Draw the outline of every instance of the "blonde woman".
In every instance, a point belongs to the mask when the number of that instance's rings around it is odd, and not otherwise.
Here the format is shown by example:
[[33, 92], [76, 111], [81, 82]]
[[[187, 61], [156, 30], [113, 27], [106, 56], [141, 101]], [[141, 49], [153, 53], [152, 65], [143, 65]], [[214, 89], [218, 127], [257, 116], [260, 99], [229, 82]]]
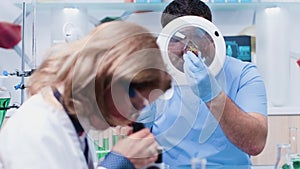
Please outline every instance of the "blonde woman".
[[[0, 168], [11, 169], [29, 168], [34, 169], [48, 168], [59, 169], [75, 169], [94, 168], [87, 142], [85, 133], [91, 128], [103, 130], [111, 126], [121, 125], [126, 126], [131, 124], [139, 115], [140, 110], [163, 94], [170, 86], [170, 77], [166, 73], [162, 58], [154, 37], [144, 28], [135, 24], [117, 21], [100, 25], [83, 39], [61, 46], [51, 48], [45, 60], [30, 78], [27, 85], [30, 97], [7, 122], [0, 133]], [[118, 168], [141, 168], [155, 161], [157, 157], [156, 149], [157, 145], [154, 137], [148, 129], [142, 129], [117, 143], [105, 159], [99, 164], [98, 168], [107, 168], [111, 169]]]

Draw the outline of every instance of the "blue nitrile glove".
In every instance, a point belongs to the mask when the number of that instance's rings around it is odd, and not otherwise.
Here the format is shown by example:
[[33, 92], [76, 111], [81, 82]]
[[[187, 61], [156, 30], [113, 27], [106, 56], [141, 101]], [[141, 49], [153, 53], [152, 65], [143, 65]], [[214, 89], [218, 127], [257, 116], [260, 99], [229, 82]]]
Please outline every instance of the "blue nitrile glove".
[[210, 72], [206, 65], [202, 62], [201, 58], [201, 54], [199, 51], [198, 58], [193, 52], [187, 51], [188, 52], [183, 55], [184, 63], [184, 71], [188, 82], [191, 86], [192, 89], [195, 94], [201, 98], [204, 102], [208, 102], [220, 94], [221, 90], [221, 88], [216, 80]]

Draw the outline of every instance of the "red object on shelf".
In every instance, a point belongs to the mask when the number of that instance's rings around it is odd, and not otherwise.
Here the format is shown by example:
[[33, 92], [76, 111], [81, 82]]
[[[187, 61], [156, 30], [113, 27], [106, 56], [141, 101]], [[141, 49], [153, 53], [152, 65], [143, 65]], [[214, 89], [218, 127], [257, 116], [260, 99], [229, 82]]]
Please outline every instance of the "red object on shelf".
[[298, 58], [297, 63], [300, 68], [300, 59], [299, 60]]
[[21, 38], [21, 26], [16, 24], [5, 22], [0, 22], [0, 47], [7, 49], [11, 49], [12, 48], [20, 42]]

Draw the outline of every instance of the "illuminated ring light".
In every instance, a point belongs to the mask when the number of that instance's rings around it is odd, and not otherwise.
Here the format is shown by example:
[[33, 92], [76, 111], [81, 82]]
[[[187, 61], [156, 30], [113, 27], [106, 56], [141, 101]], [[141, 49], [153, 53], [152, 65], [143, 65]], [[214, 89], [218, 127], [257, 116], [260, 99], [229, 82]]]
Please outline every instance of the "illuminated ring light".
[[211, 22], [201, 17], [195, 16], [183, 16], [177, 18], [173, 20], [164, 27], [158, 37], [157, 42], [162, 52], [163, 59], [167, 66], [167, 70], [177, 83], [177, 85], [186, 85], [187, 81], [183, 72], [179, 70], [172, 64], [168, 54], [168, 50], [169, 42], [171, 38], [175, 33], [184, 28], [193, 26], [194, 27], [199, 28], [206, 32], [210, 36], [213, 41], [215, 49], [215, 54], [212, 61], [208, 67], [211, 73], [215, 76], [219, 73], [222, 68], [225, 61], [226, 55], [226, 47], [224, 39], [221, 33], [215, 25]]

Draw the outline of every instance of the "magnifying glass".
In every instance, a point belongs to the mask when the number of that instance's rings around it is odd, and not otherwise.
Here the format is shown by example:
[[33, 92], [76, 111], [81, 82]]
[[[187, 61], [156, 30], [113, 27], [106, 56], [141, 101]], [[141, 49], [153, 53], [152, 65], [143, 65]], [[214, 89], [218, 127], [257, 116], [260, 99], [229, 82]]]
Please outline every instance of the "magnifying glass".
[[219, 73], [223, 66], [225, 60], [226, 54], [226, 47], [224, 39], [221, 33], [215, 25], [211, 22], [201, 17], [195, 16], [183, 16], [173, 20], [165, 26], [161, 32], [158, 37], [157, 42], [162, 52], [164, 62], [167, 64], [167, 69], [170, 74], [174, 79], [178, 85], [186, 85], [187, 83], [183, 70], [183, 54], [188, 51], [191, 51], [203, 61], [208, 67], [211, 73], [215, 76]]

